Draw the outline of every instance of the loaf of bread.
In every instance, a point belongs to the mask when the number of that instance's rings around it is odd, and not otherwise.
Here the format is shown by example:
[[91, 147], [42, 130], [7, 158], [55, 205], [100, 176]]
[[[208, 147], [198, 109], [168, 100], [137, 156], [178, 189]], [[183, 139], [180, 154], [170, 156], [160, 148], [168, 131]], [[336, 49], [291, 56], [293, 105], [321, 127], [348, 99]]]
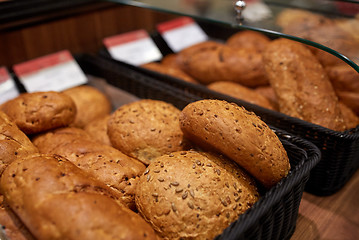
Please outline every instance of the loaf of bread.
[[196, 80], [186, 73], [179, 68], [174, 66], [164, 65], [160, 63], [152, 62], [150, 63], [149, 63], [141, 65], [141, 67], [145, 68], [152, 71], [156, 72], [173, 77], [188, 82], [194, 83], [198, 83]]
[[19, 157], [23, 157], [31, 154], [38, 153], [38, 149], [34, 146], [27, 136], [18, 128], [14, 122], [9, 119], [9, 118], [4, 112], [0, 111], [0, 176], [5, 168], [12, 162]]
[[138, 159], [147, 165], [155, 158], [167, 153], [186, 149], [187, 143], [180, 128], [178, 119], [179, 119], [180, 110], [175, 107], [171, 104], [158, 100], [145, 99], [124, 105], [119, 108], [112, 114], [108, 123], [108, 133], [112, 146], [131, 157]]
[[218, 81], [210, 84], [208, 86], [209, 89], [225, 94], [226, 94], [232, 97], [244, 100], [250, 103], [258, 105], [263, 107], [266, 108], [274, 110], [274, 108], [268, 99], [257, 92], [253, 89], [244, 86], [237, 83], [233, 82]]
[[183, 50], [178, 53], [178, 59], [181, 69], [203, 84], [208, 84], [217, 81], [229, 81], [236, 82], [248, 87], [254, 87], [264, 85], [268, 85], [268, 83], [263, 66], [261, 54], [254, 49], [242, 48], [235, 48], [215, 42], [208, 41], [193, 45]]
[[62, 92], [70, 97], [75, 103], [77, 110], [76, 118], [75, 119], [71, 126], [76, 127], [82, 128], [88, 123], [96, 119], [107, 115], [111, 113], [112, 106], [110, 101], [106, 95], [99, 90], [94, 87], [87, 85], [78, 86], [78, 87], [71, 88]]
[[276, 134], [256, 115], [235, 104], [219, 100], [201, 100], [187, 105], [182, 111], [180, 117], [181, 128], [185, 136], [190, 140], [202, 147], [216, 150], [233, 160], [246, 170], [264, 186], [268, 188], [272, 187], [288, 174], [290, 167], [289, 160], [285, 149]]
[[236, 33], [229, 37], [226, 42], [226, 45], [237, 48], [251, 48], [255, 49], [259, 52], [261, 52], [265, 49], [267, 45], [271, 40], [270, 38], [263, 34], [262, 33], [248, 30], [244, 30]]
[[134, 195], [135, 188], [139, 177], [144, 171], [145, 167], [141, 162], [126, 155], [114, 148], [108, 145], [102, 144], [91, 138], [85, 131], [81, 129], [69, 128], [58, 129], [36, 137], [32, 140], [41, 153], [50, 154], [56, 154], [64, 157], [93, 177], [110, 187], [121, 195], [122, 202], [131, 209], [135, 210]]
[[118, 202], [118, 195], [105, 185], [90, 177], [83, 171], [61, 156], [40, 155], [27, 158], [19, 158], [9, 165], [2, 175], [0, 182], [0, 190], [4, 195], [5, 201], [38, 240], [47, 239], [124, 239], [156, 239], [155, 231], [140, 216], [128, 209]]
[[140, 213], [164, 239], [212, 239], [219, 234], [257, 201], [259, 196], [254, 180], [233, 162], [227, 159], [208, 153], [193, 151], [180, 151], [159, 157], [149, 165], [146, 171], [141, 177], [136, 192], [136, 204]]
[[103, 144], [111, 146], [111, 143], [107, 133], [107, 123], [110, 117], [110, 115], [106, 115], [106, 116], [96, 119], [92, 121], [85, 125], [84, 130], [95, 140]]
[[51, 92], [44, 92], [24, 93], [15, 98], [4, 103], [1, 110], [7, 114], [25, 134], [33, 134], [69, 125], [74, 121], [76, 114], [76, 107], [74, 101], [66, 95], [62, 93], [49, 91]]
[[271, 42], [263, 53], [265, 67], [270, 83], [278, 98], [280, 112], [336, 131], [343, 131], [345, 127], [344, 121], [340, 111], [338, 99], [330, 81], [323, 67], [309, 49], [299, 43], [286, 39], [278, 39]]

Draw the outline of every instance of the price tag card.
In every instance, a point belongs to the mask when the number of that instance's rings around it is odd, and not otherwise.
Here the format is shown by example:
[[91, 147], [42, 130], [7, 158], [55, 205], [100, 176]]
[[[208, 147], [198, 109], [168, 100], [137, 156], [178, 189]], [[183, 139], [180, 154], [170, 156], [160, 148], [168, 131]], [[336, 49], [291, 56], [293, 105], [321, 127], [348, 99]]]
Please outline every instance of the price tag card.
[[19, 92], [16, 86], [14, 79], [12, 79], [12, 78], [5, 67], [0, 67], [0, 104], [1, 104], [18, 96], [19, 94]]
[[178, 52], [185, 48], [198, 43], [208, 40], [208, 36], [206, 34], [196, 22], [192, 18], [186, 17], [182, 17], [173, 20], [158, 24], [157, 29], [168, 45], [174, 52]]
[[87, 79], [82, 70], [74, 59], [69, 51], [65, 50], [59, 52], [38, 58], [22, 63], [13, 66], [14, 71], [25, 88], [27, 92], [46, 91], [62, 91], [66, 89], [87, 83]]
[[150, 62], [159, 60], [163, 57], [160, 51], [154, 42], [149, 35], [145, 30], [138, 30], [110, 37], [104, 39], [103, 42], [110, 54], [112, 58], [133, 65], [138, 66]]

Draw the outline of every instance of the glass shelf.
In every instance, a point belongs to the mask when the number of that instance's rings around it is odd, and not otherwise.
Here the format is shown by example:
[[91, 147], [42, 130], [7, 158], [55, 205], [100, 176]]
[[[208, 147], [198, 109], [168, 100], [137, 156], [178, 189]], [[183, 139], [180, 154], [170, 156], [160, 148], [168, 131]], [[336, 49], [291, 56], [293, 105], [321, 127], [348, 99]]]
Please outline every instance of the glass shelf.
[[[237, 14], [235, 10], [233, 0], [138, 0], [109, 0], [111, 2], [144, 8], [153, 9], [151, 10], [192, 17], [196, 20], [228, 25], [234, 28], [258, 31], [274, 37], [282, 37], [298, 41], [325, 51], [341, 59], [359, 72], [359, 1], [306, 0], [294, 0], [290, 1], [280, 0], [268, 0], [262, 1], [246, 0], [246, 6], [242, 12], [242, 20], [238, 21]], [[318, 29], [314, 29], [312, 25], [308, 24], [307, 17], [313, 17], [314, 21], [317, 25]], [[295, 27], [291, 28], [287, 23], [293, 20]], [[345, 46], [339, 44], [348, 45], [348, 40], [353, 49], [349, 49]], [[344, 39], [346, 35], [353, 38], [354, 41]], [[299, 28], [300, 21], [292, 17], [297, 17], [304, 24]], [[306, 31], [310, 27], [310, 34]]]

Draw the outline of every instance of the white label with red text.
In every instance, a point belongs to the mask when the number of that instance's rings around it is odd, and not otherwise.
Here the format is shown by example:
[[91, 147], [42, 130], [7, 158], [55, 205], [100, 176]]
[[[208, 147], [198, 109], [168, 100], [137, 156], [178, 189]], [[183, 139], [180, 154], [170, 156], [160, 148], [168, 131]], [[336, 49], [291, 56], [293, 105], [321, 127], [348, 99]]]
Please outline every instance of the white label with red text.
[[149, 35], [145, 30], [138, 30], [110, 37], [104, 39], [103, 42], [106, 47], [112, 58], [132, 65], [139, 66], [139, 65], [159, 60], [163, 57], [160, 51], [154, 42]]
[[69, 51], [65, 50], [59, 52], [38, 58], [22, 63], [13, 66], [13, 68], [20, 81], [24, 86], [27, 92], [46, 91], [60, 91], [87, 83], [87, 78], [80, 67], [74, 59]]
[[12, 78], [5, 67], [0, 67], [0, 104], [1, 104], [18, 96], [19, 94], [19, 92], [16, 86], [14, 79], [12, 79]]
[[204, 41], [208, 40], [208, 36], [196, 22], [192, 19], [188, 17], [183, 17], [162, 23], [157, 25], [157, 29], [170, 48], [175, 52], [178, 52], [185, 48]]

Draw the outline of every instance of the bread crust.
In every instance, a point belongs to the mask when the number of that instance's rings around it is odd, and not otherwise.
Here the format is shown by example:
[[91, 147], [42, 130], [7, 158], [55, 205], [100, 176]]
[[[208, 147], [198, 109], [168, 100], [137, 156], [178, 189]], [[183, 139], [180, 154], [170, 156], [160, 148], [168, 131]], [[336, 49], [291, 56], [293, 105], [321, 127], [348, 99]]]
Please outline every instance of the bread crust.
[[212, 239], [219, 234], [258, 200], [259, 195], [254, 180], [233, 162], [224, 158], [210, 153], [194, 151], [180, 151], [159, 157], [149, 165], [144, 175], [141, 176], [139, 184], [136, 191], [136, 204], [142, 216], [150, 223], [160, 236], [166, 239]]
[[46, 131], [55, 128], [67, 126], [74, 121], [76, 114], [76, 108], [75, 104], [70, 97], [62, 93], [50, 91], [48, 92], [44, 92], [24, 93], [15, 98], [4, 103], [1, 110], [7, 114], [25, 134], [33, 134]]
[[188, 139], [205, 148], [214, 149], [230, 158], [246, 170], [264, 186], [268, 188], [272, 187], [288, 174], [290, 167], [288, 156], [282, 144], [274, 132], [257, 116], [253, 112], [249, 112], [235, 104], [219, 100], [201, 100], [187, 105], [182, 111], [180, 117], [181, 128], [184, 134]]
[[92, 138], [101, 143], [106, 145], [111, 146], [111, 143], [107, 133], [107, 123], [110, 117], [110, 115], [106, 115], [106, 116], [94, 120], [85, 125], [84, 129]]
[[237, 48], [252, 48], [256, 49], [258, 52], [262, 52], [265, 49], [267, 45], [271, 40], [270, 38], [263, 34], [258, 32], [248, 30], [244, 30], [236, 33], [229, 37], [226, 41], [226, 45]]

